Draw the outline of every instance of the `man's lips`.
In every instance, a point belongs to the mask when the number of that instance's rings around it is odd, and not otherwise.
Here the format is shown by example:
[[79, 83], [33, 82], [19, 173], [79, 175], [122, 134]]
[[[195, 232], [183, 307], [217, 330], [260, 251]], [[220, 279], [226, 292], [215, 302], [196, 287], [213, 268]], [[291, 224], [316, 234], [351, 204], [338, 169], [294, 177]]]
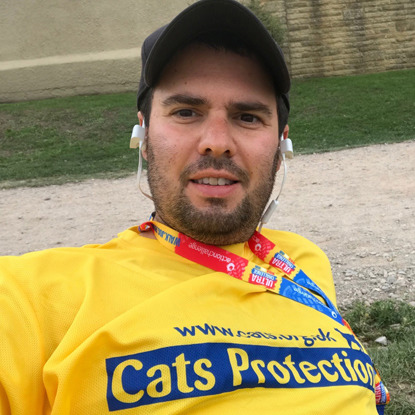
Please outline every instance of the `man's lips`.
[[202, 199], [211, 198], [228, 198], [236, 195], [236, 192], [240, 191], [242, 182], [238, 178], [237, 176], [225, 170], [205, 169], [191, 175], [188, 180], [188, 191], [190, 191], [189, 195], [193, 194], [196, 197], [201, 197]]
[[239, 182], [238, 178], [232, 174], [228, 172], [214, 171], [203, 171], [198, 173], [191, 176], [189, 180], [194, 183], [203, 185], [218, 186], [228, 186]]
[[194, 183], [207, 185], [216, 186], [221, 186], [230, 185], [236, 183], [236, 181], [233, 181], [226, 178], [221, 177], [217, 178], [215, 177], [204, 177], [204, 178], [196, 180], [192, 180]]

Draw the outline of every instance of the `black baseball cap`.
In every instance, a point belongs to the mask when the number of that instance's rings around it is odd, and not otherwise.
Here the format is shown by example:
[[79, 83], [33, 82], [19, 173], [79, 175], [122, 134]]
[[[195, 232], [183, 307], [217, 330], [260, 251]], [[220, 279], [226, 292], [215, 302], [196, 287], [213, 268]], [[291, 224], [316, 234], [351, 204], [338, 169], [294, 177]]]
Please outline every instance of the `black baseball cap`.
[[139, 110], [143, 99], [150, 88], [155, 86], [163, 69], [176, 52], [191, 42], [199, 36], [214, 32], [229, 33], [241, 40], [246, 46], [253, 50], [268, 68], [273, 79], [277, 93], [282, 95], [284, 102], [289, 112], [289, 100], [290, 78], [289, 73], [282, 50], [259, 19], [247, 8], [235, 0], [199, 0], [184, 10], [168, 24], [160, 28], [147, 37], [143, 43], [141, 52], [142, 68], [137, 98], [137, 106]]

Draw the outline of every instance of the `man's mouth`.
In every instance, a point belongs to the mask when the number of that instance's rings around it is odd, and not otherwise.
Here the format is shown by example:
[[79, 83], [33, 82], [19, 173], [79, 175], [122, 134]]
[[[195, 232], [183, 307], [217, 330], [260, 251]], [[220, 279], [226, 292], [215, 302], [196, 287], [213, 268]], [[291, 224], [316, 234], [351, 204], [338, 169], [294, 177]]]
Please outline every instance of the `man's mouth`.
[[206, 177], [196, 180], [192, 180], [194, 183], [207, 185], [216, 186], [220, 186], [231, 185], [238, 182], [229, 179], [220, 177], [221, 178], [213, 177]]

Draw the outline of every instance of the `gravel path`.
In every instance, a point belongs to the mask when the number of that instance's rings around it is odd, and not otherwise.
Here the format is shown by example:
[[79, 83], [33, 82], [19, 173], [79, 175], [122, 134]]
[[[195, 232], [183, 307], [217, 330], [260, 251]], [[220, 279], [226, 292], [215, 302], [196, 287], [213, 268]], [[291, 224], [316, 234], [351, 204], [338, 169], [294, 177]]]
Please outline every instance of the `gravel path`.
[[[392, 298], [402, 299], [415, 305], [415, 162], [415, 141], [396, 144], [375, 146], [314, 155], [298, 156], [288, 162], [288, 179], [278, 209], [268, 227], [297, 232], [317, 243], [327, 254], [331, 260], [340, 306], [348, 306], [356, 297], [369, 302], [379, 299]], [[113, 237], [120, 231], [147, 219], [152, 209], [151, 203], [136, 190], [135, 176], [123, 179], [111, 180], [90, 180], [80, 183], [32, 188], [4, 189], [0, 191], [0, 217], [2, 233], [0, 255], [18, 255], [29, 251], [58, 246], [78, 246], [93, 242], [104, 242]]]

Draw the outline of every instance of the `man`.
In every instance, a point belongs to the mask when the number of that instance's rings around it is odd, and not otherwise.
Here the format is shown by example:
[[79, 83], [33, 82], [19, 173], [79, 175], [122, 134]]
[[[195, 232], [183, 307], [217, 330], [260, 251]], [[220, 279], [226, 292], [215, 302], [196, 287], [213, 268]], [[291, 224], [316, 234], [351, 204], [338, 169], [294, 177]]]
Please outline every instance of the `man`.
[[125, 414], [219, 413], [376, 414], [375, 393], [385, 393], [367, 354], [336, 310], [334, 288], [328, 260], [316, 246], [298, 235], [271, 230], [256, 231], [272, 189], [281, 161], [280, 141], [288, 136], [289, 76], [281, 51], [260, 23], [248, 10], [233, 0], [203, 0], [187, 8], [168, 25], [149, 36], [143, 46], [143, 67], [138, 96], [139, 119], [144, 137], [143, 155], [148, 161], [148, 177], [155, 208], [154, 220], [126, 231], [104, 245], [54, 249], [0, 261], [0, 289], [2, 342], [0, 360], [0, 414]]

